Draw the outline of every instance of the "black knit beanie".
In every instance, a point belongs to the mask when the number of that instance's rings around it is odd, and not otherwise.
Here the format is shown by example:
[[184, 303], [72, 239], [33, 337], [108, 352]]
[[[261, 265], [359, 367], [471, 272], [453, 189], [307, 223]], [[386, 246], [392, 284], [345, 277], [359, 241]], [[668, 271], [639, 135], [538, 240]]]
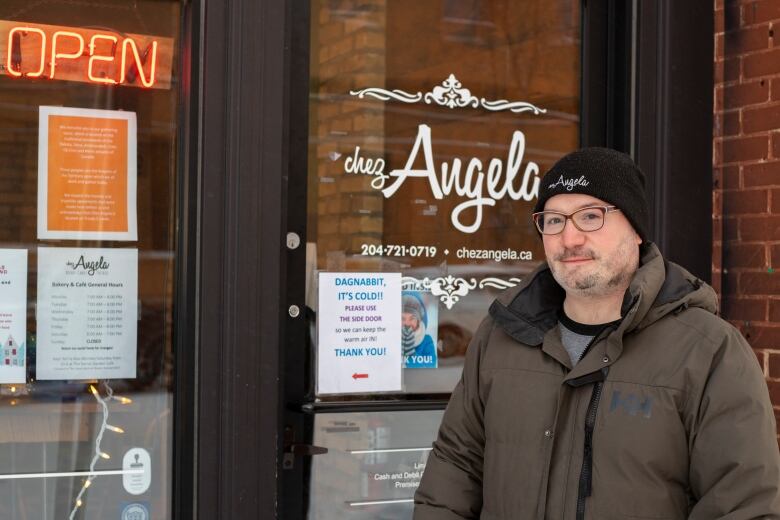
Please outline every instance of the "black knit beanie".
[[645, 193], [645, 176], [628, 155], [611, 149], [596, 147], [588, 147], [569, 153], [556, 162], [544, 176], [541, 182], [538, 199], [533, 212], [543, 211], [547, 199], [559, 194], [586, 194], [598, 198], [615, 206], [625, 215], [643, 241], [647, 241], [648, 211]]

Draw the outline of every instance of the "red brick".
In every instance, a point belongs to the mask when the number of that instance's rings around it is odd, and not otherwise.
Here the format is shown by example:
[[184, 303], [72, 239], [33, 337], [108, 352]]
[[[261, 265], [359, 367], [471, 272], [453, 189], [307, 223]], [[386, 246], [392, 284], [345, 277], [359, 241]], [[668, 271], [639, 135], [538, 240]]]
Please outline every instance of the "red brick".
[[739, 239], [739, 218], [724, 216], [723, 220], [722, 233], [723, 233], [722, 238], [723, 242], [728, 242], [735, 241]]
[[[746, 323], [745, 321], [726, 320], [744, 337], [744, 330]], [[749, 323], [746, 324], [749, 325]]]
[[766, 356], [767, 351], [762, 349], [753, 349], [754, 354], [755, 354], [758, 361], [759, 366], [763, 374], [767, 373], [766, 372], [767, 357]]
[[740, 134], [741, 130], [741, 116], [739, 110], [733, 110], [735, 111], [724, 112], [722, 115], [722, 131], [724, 136], [735, 136]]
[[[780, 271], [776, 271], [771, 273], [767, 272], [744, 272], [739, 274], [739, 293], [742, 295], [775, 295], [780, 294]], [[778, 338], [780, 338], [780, 328], [778, 328]], [[778, 343], [777, 348], [780, 348], [780, 343]]]
[[766, 373], [765, 364], [765, 352], [764, 350], [752, 349], [757, 360], [762, 373]]
[[780, 161], [772, 161], [768, 162], [758, 163], [743, 166], [743, 174], [742, 179], [745, 187], [750, 187], [771, 186], [780, 185]]
[[714, 29], [715, 33], [720, 33], [725, 30], [724, 25], [724, 10], [721, 8], [716, 8], [714, 15]]
[[717, 169], [715, 188], [730, 189], [736, 189], [740, 188], [740, 167], [736, 165], [722, 167]]
[[[723, 225], [722, 218], [718, 217], [714, 217], [713, 220], [712, 230], [713, 242], [721, 242], [723, 239]], [[717, 207], [714, 207], [714, 210], [717, 210]]]
[[767, 313], [767, 304], [765, 299], [756, 299], [734, 298], [727, 297], [722, 300], [721, 309], [722, 316], [726, 319], [752, 321], [765, 321]]
[[723, 22], [723, 30], [726, 31], [734, 30], [738, 28], [742, 25], [740, 5], [738, 1], [728, 1], [724, 3]]
[[[723, 110], [724, 102], [724, 86], [715, 81], [715, 86], [713, 94], [713, 106], [714, 112], [716, 116], [720, 114]], [[716, 61], [714, 64], [714, 71], [717, 76], [717, 69], [720, 64]]]
[[[780, 78], [776, 78], [771, 80], [771, 94], [770, 99], [774, 101], [780, 101]], [[780, 27], [777, 28], [780, 30]]]
[[747, 137], [728, 139], [722, 140], [721, 154], [723, 164], [753, 160], [764, 159], [768, 158], [768, 139], [764, 136]]
[[747, 3], [743, 6], [742, 15], [742, 19], [745, 25], [760, 23], [780, 19], [780, 4], [775, 0], [761, 0], [753, 2]]
[[[724, 81], [724, 64], [723, 60], [716, 59], [714, 63], [713, 72], [713, 85], [721, 85]], [[716, 96], [715, 101], [717, 105], [717, 98]]]
[[723, 256], [723, 264], [727, 269], [740, 268], [752, 268], [757, 269], [766, 267], [766, 246], [763, 244], [743, 244], [737, 243], [735, 244], [728, 244], [724, 247]]
[[720, 112], [715, 114], [713, 135], [718, 137], [739, 135], [740, 129], [740, 119], [739, 110], [731, 110], [727, 112]]
[[780, 73], [780, 48], [747, 55], [742, 58], [743, 73], [746, 78], [752, 78]]
[[768, 372], [768, 376], [771, 378], [780, 378], [780, 354], [769, 353]]
[[770, 81], [761, 79], [761, 80], [729, 86], [723, 88], [723, 101], [725, 109], [736, 108], [765, 102], [769, 99], [770, 87]]
[[739, 272], [726, 272], [722, 277], [722, 295], [737, 295], [739, 290], [739, 286], [738, 282], [739, 278]]
[[721, 284], [721, 273], [717, 272], [712, 272], [712, 278], [710, 284], [716, 293], [719, 300], [720, 300], [722, 291]]
[[775, 158], [780, 158], [780, 132], [776, 132], [772, 134], [772, 144], [771, 142], [772, 150], [772, 156]]
[[739, 230], [739, 234], [742, 241], [757, 241], [780, 240], [780, 216], [765, 216], [761, 217], [746, 217], [740, 219]]
[[728, 82], [733, 81], [739, 80], [741, 76], [742, 66], [742, 57], [735, 57], [723, 60], [723, 66], [722, 81]]
[[751, 133], [774, 130], [780, 127], [780, 105], [760, 107], [743, 111], [742, 126], [744, 133]]
[[724, 45], [725, 39], [723, 34], [717, 34], [715, 37], [715, 53], [716, 59], [722, 59], [724, 55]]
[[720, 271], [722, 267], [723, 255], [722, 248], [722, 244], [713, 244], [712, 255], [712, 269], [715, 271]]
[[753, 348], [780, 349], [780, 327], [776, 326], [758, 326], [751, 324], [743, 329], [743, 334]]
[[746, 214], [759, 214], [767, 212], [768, 208], [768, 190], [760, 189], [754, 190], [725, 191], [723, 201], [723, 212], [724, 216], [730, 216]]
[[731, 31], [725, 32], [724, 53], [727, 56], [739, 55], [747, 52], [756, 51], [768, 48], [770, 39], [769, 33], [770, 29], [768, 23], [763, 25], [758, 25]]
[[774, 214], [780, 214], [780, 189], [773, 189], [770, 193], [770, 212]]
[[722, 216], [723, 214], [722, 202], [723, 194], [723, 190], [717, 189], [713, 189], [712, 194], [712, 198], [713, 216]]
[[770, 265], [774, 267], [778, 271], [780, 271], [780, 244], [770, 246]]
[[780, 300], [774, 299], [769, 300], [768, 318], [770, 322], [774, 322], [780, 325]]

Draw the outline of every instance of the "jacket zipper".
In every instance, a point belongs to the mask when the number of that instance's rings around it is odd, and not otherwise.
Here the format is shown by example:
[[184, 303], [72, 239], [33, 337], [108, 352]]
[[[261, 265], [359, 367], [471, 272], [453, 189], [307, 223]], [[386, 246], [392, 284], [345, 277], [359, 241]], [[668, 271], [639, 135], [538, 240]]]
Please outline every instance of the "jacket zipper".
[[592, 486], [592, 476], [593, 446], [592, 441], [597, 411], [602, 391], [603, 383], [604, 382], [600, 381], [595, 383], [587, 411], [585, 423], [585, 430], [584, 453], [582, 468], [579, 483], [576, 516], [576, 520], [584, 520], [585, 516], [585, 499], [591, 496]]
[[[591, 497], [592, 487], [593, 443], [592, 442], [597, 412], [603, 386], [603, 380], [595, 382], [593, 390], [586, 414], [585, 425], [585, 434], [583, 462], [579, 482], [576, 515], [576, 520], [584, 520], [585, 516], [585, 504], [586, 498]], [[599, 334], [586, 346], [578, 361], [581, 361], [592, 345], [607, 333], [616, 327], [612, 326], [604, 330]]]

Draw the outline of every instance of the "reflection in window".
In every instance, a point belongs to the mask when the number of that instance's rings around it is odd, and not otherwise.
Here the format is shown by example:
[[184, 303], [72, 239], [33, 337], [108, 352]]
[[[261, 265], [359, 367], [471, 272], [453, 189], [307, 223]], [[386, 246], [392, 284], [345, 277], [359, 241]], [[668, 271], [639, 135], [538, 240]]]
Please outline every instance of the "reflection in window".
[[[568, 0], [551, 2], [471, 1], [342, 1], [312, 3], [308, 205], [308, 281], [316, 283], [315, 271], [402, 272], [406, 291], [427, 292], [437, 306], [437, 368], [405, 368], [406, 393], [420, 394], [449, 393], [457, 380], [469, 339], [495, 297], [514, 286], [544, 258], [531, 215], [541, 174], [557, 159], [578, 146], [580, 63], [579, 3]], [[309, 298], [308, 305], [316, 310], [316, 298]], [[306, 294], [317, 294], [311, 285]]]

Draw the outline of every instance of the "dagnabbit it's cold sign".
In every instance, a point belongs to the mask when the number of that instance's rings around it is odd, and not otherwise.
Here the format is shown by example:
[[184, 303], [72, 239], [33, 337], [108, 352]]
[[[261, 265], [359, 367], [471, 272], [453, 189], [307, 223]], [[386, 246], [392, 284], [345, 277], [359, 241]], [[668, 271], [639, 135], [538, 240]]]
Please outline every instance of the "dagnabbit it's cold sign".
[[334, 394], [402, 391], [401, 308], [401, 273], [319, 273], [318, 349], [318, 394]]

